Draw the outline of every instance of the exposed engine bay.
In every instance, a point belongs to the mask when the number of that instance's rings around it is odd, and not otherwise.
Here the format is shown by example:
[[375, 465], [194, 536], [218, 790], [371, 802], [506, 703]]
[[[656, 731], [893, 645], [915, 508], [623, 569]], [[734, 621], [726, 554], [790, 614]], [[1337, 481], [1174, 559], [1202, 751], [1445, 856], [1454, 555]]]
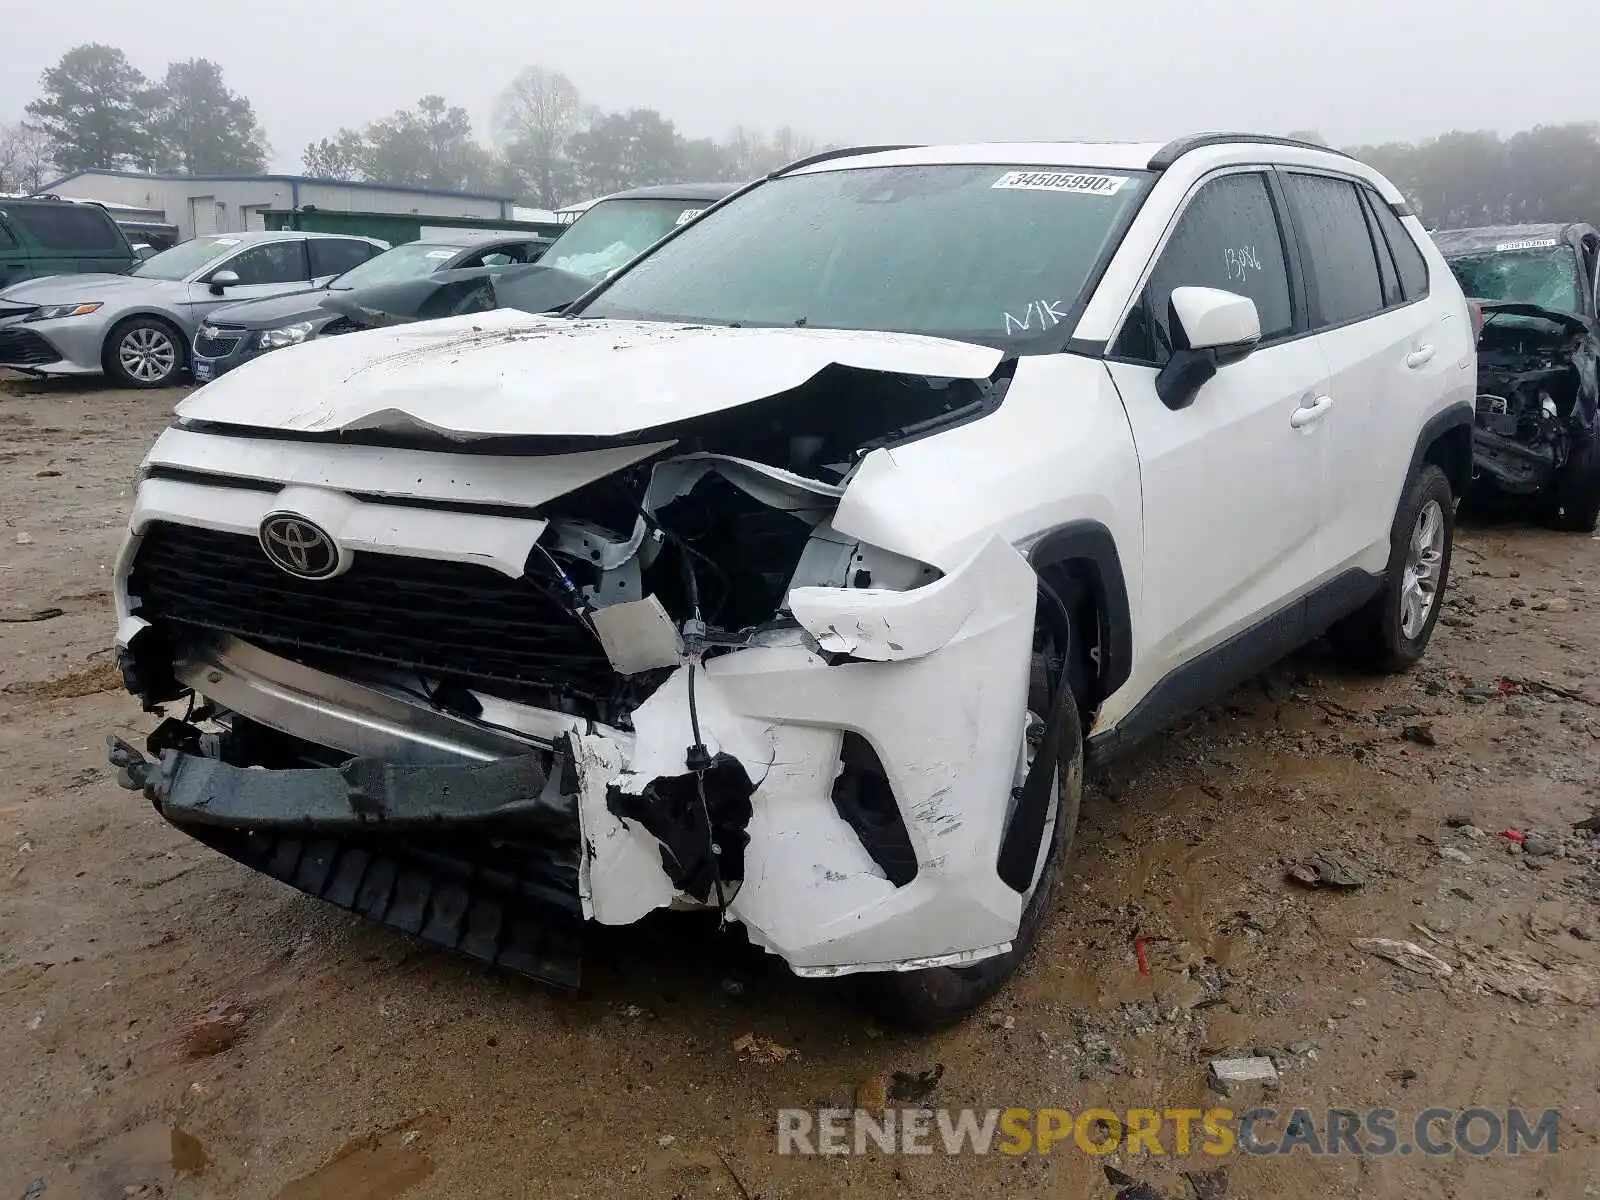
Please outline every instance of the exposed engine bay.
[[1595, 437], [1596, 428], [1597, 381], [1600, 377], [1600, 341], [1591, 323], [1579, 317], [1526, 303], [1482, 302], [1483, 325], [1479, 338], [1478, 392], [1475, 437], [1475, 467], [1478, 475], [1507, 496], [1533, 496], [1544, 492], [1567, 465], [1573, 447]]
[[1040, 717], [1024, 705], [1035, 654], [1035, 576], [1021, 553], [997, 537], [946, 570], [875, 547], [833, 523], [864, 456], [996, 411], [1015, 365], [992, 356], [987, 375], [931, 376], [832, 363], [776, 394], [617, 436], [443, 440], [404, 416], [334, 433], [290, 433], [191, 419], [166, 432], [149, 455], [118, 575], [125, 681], [152, 711], [179, 703], [141, 750], [117, 742], [111, 760], [175, 824], [233, 857], [325, 899], [451, 947], [561, 985], [577, 983], [576, 930], [582, 919], [627, 924], [660, 907], [713, 908], [803, 974], [967, 964], [1007, 950], [1026, 889], [999, 876], [1000, 849], [1031, 864], [1041, 843], [1050, 769], [1033, 770]]

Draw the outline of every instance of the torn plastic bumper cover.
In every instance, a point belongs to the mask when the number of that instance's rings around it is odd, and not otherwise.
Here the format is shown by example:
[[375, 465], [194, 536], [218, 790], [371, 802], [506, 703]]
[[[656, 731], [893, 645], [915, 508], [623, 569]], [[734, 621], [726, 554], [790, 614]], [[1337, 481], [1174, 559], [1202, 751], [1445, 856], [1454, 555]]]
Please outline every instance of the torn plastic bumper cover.
[[[801, 975], [967, 964], [1007, 950], [1020, 918], [1023, 897], [997, 871], [1013, 793], [1024, 779], [1025, 699], [1036, 612], [1033, 570], [1010, 544], [996, 537], [945, 576], [910, 592], [811, 586], [794, 592], [794, 624], [751, 635], [742, 646], [672, 666], [631, 714], [631, 731], [568, 717], [568, 731], [524, 754], [473, 764], [400, 764], [358, 756], [339, 767], [254, 769], [217, 760], [204, 745], [152, 743], [153, 762], [122, 744], [112, 754], [128, 785], [147, 792], [167, 819], [216, 848], [303, 890], [446, 945], [559, 983], [576, 981], [576, 953], [507, 963], [494, 940], [468, 940], [462, 888], [516, 908], [518, 920], [544, 926], [553, 907], [564, 946], [575, 947], [579, 920], [626, 925], [661, 907], [716, 906]], [[406, 879], [441, 878], [453, 889], [409, 898], [397, 918], [389, 909]], [[360, 877], [352, 852], [399, 865], [375, 882]], [[236, 687], [230, 709], [248, 720], [272, 715]], [[514, 846], [489, 869], [478, 859], [486, 843], [503, 838]], [[549, 720], [554, 714], [507, 705], [499, 721]], [[453, 836], [461, 853], [440, 847]]]
[[[109, 740], [109, 758], [123, 787], [143, 792], [168, 821], [218, 851], [318, 898], [428, 941], [557, 986], [576, 987], [580, 980], [582, 915], [576, 889], [578, 824], [568, 758], [537, 753], [475, 764], [398, 765], [357, 758], [337, 767], [288, 770], [248, 769], [170, 746], [151, 759], [115, 736]], [[521, 851], [488, 860], [469, 849], [459, 854], [451, 833], [489, 832]]]

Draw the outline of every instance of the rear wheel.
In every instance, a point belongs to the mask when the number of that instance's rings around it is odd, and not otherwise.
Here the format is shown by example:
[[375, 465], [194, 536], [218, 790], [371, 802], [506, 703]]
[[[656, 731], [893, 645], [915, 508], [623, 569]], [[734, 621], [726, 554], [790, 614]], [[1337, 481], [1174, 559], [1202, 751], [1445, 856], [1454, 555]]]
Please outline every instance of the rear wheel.
[[1549, 526], [1561, 530], [1579, 532], [1594, 532], [1600, 521], [1600, 431], [1575, 446], [1559, 475], [1553, 482], [1553, 499], [1548, 516]]
[[1448, 478], [1438, 466], [1426, 463], [1405, 490], [1391, 530], [1391, 552], [1382, 589], [1370, 602], [1332, 627], [1328, 633], [1336, 648], [1355, 665], [1381, 673], [1407, 670], [1422, 657], [1438, 619], [1448, 579], [1453, 544], [1454, 498]]
[[[1018, 931], [1008, 952], [967, 967], [942, 967], [910, 972], [887, 972], [861, 977], [866, 1003], [885, 1021], [911, 1030], [930, 1031], [956, 1024], [1000, 990], [1029, 953], [1044, 923], [1073, 841], [1082, 796], [1083, 744], [1080, 715], [1071, 695], [1064, 704], [1056, 776], [1034, 883], [1025, 897]], [[1051, 689], [1043, 656], [1036, 654], [1028, 701], [1029, 725], [1046, 718], [1050, 711]], [[1018, 761], [1030, 764], [1034, 754], [1025, 732]]]
[[157, 388], [175, 383], [186, 362], [184, 340], [172, 326], [155, 317], [135, 317], [120, 323], [112, 330], [106, 341], [103, 366], [109, 376], [124, 386], [132, 388]]

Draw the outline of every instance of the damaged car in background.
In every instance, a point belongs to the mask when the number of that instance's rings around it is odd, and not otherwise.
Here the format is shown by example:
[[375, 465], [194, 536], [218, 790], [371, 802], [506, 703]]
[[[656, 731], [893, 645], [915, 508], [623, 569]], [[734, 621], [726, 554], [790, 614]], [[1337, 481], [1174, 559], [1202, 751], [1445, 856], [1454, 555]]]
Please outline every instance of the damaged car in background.
[[1437, 231], [1432, 235], [1462, 287], [1480, 313], [1475, 482], [1502, 497], [1532, 500], [1549, 524], [1558, 529], [1592, 533], [1600, 519], [1600, 424], [1596, 418], [1600, 393], [1600, 335], [1596, 307], [1600, 275], [1600, 232], [1588, 224], [1549, 224]]
[[[953, 1022], [1000, 989], [1040, 934], [1074, 838], [1085, 754], [1118, 751], [1326, 629], [1356, 663], [1404, 670], [1424, 653], [1448, 578], [1455, 498], [1470, 472], [1472, 330], [1460, 291], [1391, 183], [1353, 159], [1277, 138], [1213, 135], [1161, 145], [1074, 143], [839, 151], [792, 164], [675, 230], [559, 317], [500, 310], [319, 340], [224, 377], [189, 396], [146, 458], [116, 577], [120, 663], [128, 689], [163, 717], [142, 748], [111, 739], [119, 779], [186, 834], [299, 889], [427, 940], [557, 985], [578, 985], [585, 923], [629, 924], [665, 908], [715, 914], [805, 978], [851, 977], [887, 1017], [923, 1029]], [[1312, 287], [1332, 269], [1372, 281], [1371, 296]], [[1335, 328], [1348, 374], [1329, 374], [1321, 328]]]
[[329, 297], [325, 304], [338, 316], [341, 333], [507, 308], [535, 314], [559, 311], [672, 230], [693, 220], [737, 189], [737, 184], [689, 184], [650, 185], [596, 199], [565, 229], [542, 260], [532, 265], [506, 268], [460, 267], [413, 279], [396, 280]]

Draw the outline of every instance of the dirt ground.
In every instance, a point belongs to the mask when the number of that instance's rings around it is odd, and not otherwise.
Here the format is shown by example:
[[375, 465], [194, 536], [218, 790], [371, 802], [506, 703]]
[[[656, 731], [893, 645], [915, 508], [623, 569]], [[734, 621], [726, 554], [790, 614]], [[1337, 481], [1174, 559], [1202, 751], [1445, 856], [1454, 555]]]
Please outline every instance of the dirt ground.
[[[997, 1003], [955, 1032], [921, 1039], [877, 1028], [839, 985], [802, 984], [733, 939], [680, 917], [594, 938], [582, 993], [566, 997], [442, 954], [303, 897], [185, 839], [109, 777], [102, 744], [108, 731], [140, 739], [150, 726], [111, 670], [108, 586], [138, 461], [178, 396], [12, 381], [0, 388], [0, 1198], [237, 1197], [288, 1200], [472, 1197], [1152, 1197], [1581, 1198], [1600, 1186], [1600, 836], [1572, 829], [1600, 804], [1600, 540], [1502, 524], [1459, 533], [1454, 594], [1422, 668], [1390, 681], [1353, 677], [1313, 648], [1093, 778], [1062, 902], [1026, 970]], [[1504, 1157], [1092, 1157], [1065, 1144], [1047, 1156], [778, 1156], [776, 1110], [848, 1105], [885, 1087], [941, 1107], [1208, 1107], [1207, 1062], [1256, 1048], [1278, 1061], [1277, 1106], [1559, 1108], [1558, 1153]], [[1456, 968], [1449, 979], [1411, 971], [1351, 946], [1367, 936], [1416, 942]], [[1286, 869], [1322, 852], [1359, 887], [1310, 889], [1286, 880]], [[1226, 1175], [1191, 1184], [1179, 1172], [1220, 1165]]]

